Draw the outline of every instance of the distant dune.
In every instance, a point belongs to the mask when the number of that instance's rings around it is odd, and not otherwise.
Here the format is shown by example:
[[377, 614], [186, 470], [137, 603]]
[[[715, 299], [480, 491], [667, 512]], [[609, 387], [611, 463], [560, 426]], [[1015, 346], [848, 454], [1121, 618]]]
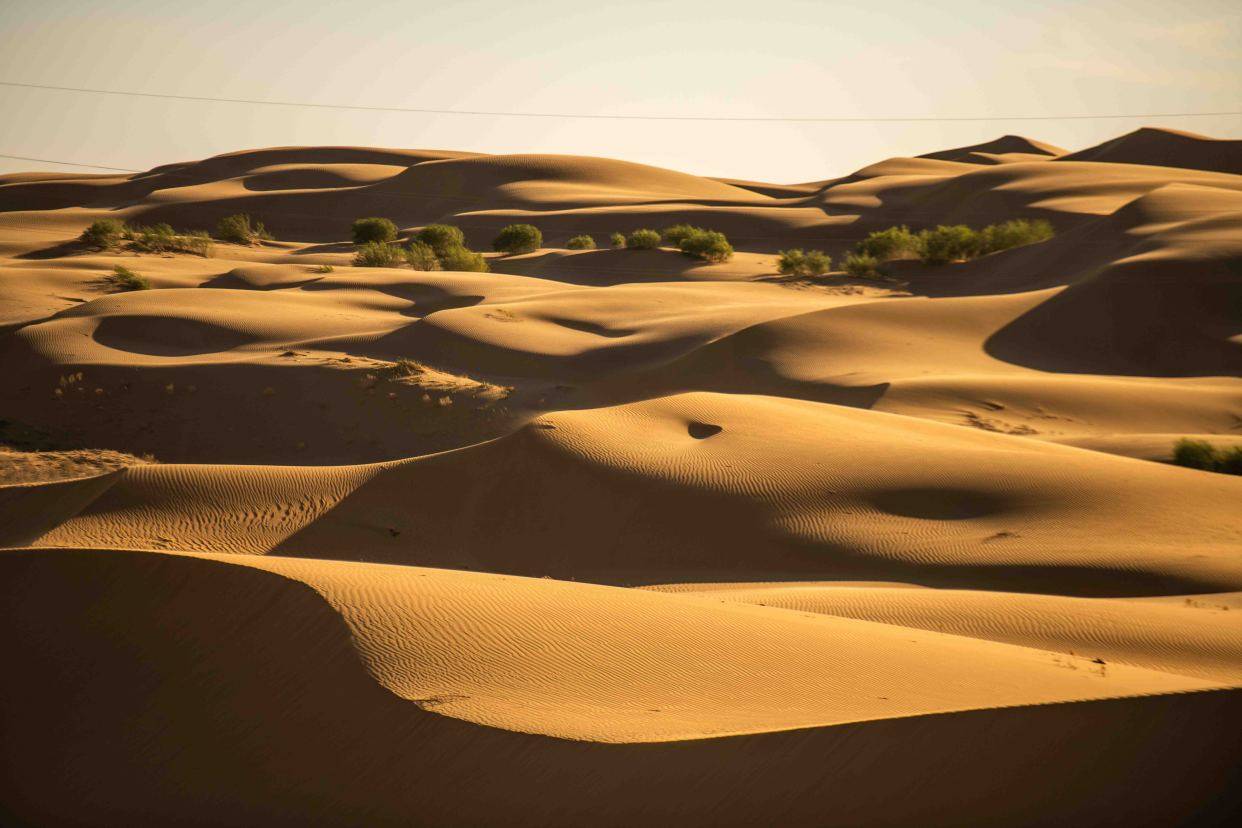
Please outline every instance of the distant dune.
[[[1242, 445], [1242, 143], [1147, 127], [1077, 153], [1018, 136], [876, 163], [838, 179], [791, 185], [707, 178], [604, 158], [338, 147], [250, 149], [130, 175], [0, 175], [0, 626], [8, 671], [0, 687], [0, 822], [18, 825], [1135, 825], [1226, 825], [1242, 806], [1237, 739], [1242, 707], [1242, 477], [1173, 465], [1174, 443], [1189, 437], [1225, 451]], [[985, 225], [1018, 218], [1047, 220], [1052, 239], [947, 265], [895, 260], [884, 280], [846, 276], [839, 262], [866, 233], [892, 226]], [[433, 221], [460, 225], [491, 273], [354, 267], [348, 228], [361, 216], [388, 216], [406, 237]], [[208, 256], [90, 248], [76, 239], [98, 218], [208, 230], [238, 211], [260, 218], [276, 238], [247, 246], [218, 242]], [[682, 222], [724, 231], [738, 252], [712, 265], [670, 249], [612, 249], [609, 234]], [[838, 265], [818, 280], [779, 275], [775, 252], [793, 247], [824, 249]], [[540, 227], [544, 247], [517, 256], [489, 252], [499, 228], [518, 221]], [[119, 263], [149, 281], [150, 290], [118, 291], [105, 279]], [[598, 249], [566, 249], [583, 232]]]

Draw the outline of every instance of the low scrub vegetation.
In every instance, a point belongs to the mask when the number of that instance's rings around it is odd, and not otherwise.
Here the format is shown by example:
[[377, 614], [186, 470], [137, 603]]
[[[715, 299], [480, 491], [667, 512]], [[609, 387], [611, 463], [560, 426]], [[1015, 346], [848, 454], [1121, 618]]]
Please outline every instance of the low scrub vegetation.
[[479, 253], [470, 250], [464, 246], [457, 246], [450, 249], [438, 257], [443, 270], [473, 272], [489, 272], [489, 267], [484, 257]]
[[873, 279], [878, 278], [882, 275], [879, 269], [879, 261], [876, 256], [855, 252], [847, 254], [842, 264], [843, 270], [850, 276], [854, 278]]
[[458, 248], [466, 248], [465, 236], [462, 230], [455, 226], [444, 224], [433, 224], [425, 227], [415, 233], [413, 239], [421, 242], [431, 247], [438, 257], [442, 257], [451, 250]]
[[80, 241], [86, 244], [99, 249], [110, 249], [116, 247], [124, 237], [127, 229], [124, 222], [114, 219], [101, 219], [92, 223], [79, 237]]
[[353, 262], [353, 266], [364, 267], [398, 267], [405, 259], [403, 252], [398, 246], [389, 242], [368, 242], [358, 246]]
[[574, 250], [592, 250], [596, 249], [596, 243], [593, 237], [585, 234], [574, 236], [567, 241], [566, 245], [567, 249]]
[[106, 274], [103, 279], [107, 284], [120, 291], [149, 290], [151, 286], [149, 280], [123, 265], [118, 264], [113, 267], [112, 271]]
[[248, 214], [235, 214], [223, 218], [218, 222], [216, 227], [215, 238], [221, 241], [241, 245], [251, 245], [264, 241], [269, 241], [273, 238], [264, 226], [263, 222], [255, 220]]
[[1174, 448], [1173, 463], [1180, 466], [1214, 472], [1238, 475], [1242, 475], [1242, 446], [1237, 446], [1227, 449], [1219, 449], [1207, 441], [1188, 439], [1183, 439], [1178, 441]]
[[661, 232], [662, 238], [665, 244], [679, 248], [683, 240], [698, 232], [702, 232], [702, 229], [685, 223], [680, 223], [664, 228]]
[[1026, 220], [1018, 219], [988, 226], [979, 231], [979, 256], [1047, 240], [1054, 236], [1053, 226], [1047, 220]]
[[831, 259], [829, 255], [819, 250], [806, 251], [798, 248], [778, 251], [778, 269], [781, 274], [804, 278], [819, 276], [828, 273], [831, 269]]
[[978, 233], [965, 225], [940, 225], [935, 228], [922, 231], [919, 235], [919, 256], [925, 264], [939, 265], [972, 258], [977, 254], [979, 247]]
[[879, 265], [895, 259], [916, 258], [929, 265], [941, 265], [975, 258], [1052, 238], [1054, 231], [1050, 223], [1044, 220], [1015, 219], [976, 230], [966, 225], [943, 225], [913, 233], [905, 225], [872, 232], [856, 245], [853, 252], [858, 256], [876, 260], [876, 275], [880, 274]]
[[140, 252], [165, 253], [186, 253], [206, 257], [210, 255], [213, 247], [212, 239], [206, 231], [190, 231], [186, 233], [179, 233], [167, 223], [159, 223], [154, 225], [138, 227], [126, 231], [125, 237], [131, 248]]
[[[399, 267], [404, 264], [415, 270], [424, 271], [448, 270], [474, 272], [487, 272], [489, 268], [484, 256], [466, 247], [464, 234], [460, 228], [444, 224], [429, 225], [414, 233], [408, 245], [404, 248], [396, 243], [397, 229], [388, 219], [360, 219], [354, 223], [355, 239], [369, 235], [378, 235], [384, 239], [359, 243], [353, 261], [355, 267]], [[513, 227], [527, 227], [539, 234], [537, 230], [529, 225], [514, 225]]]
[[333, 266], [329, 264], [321, 264], [311, 268], [311, 273], [324, 274], [329, 274], [334, 272], [335, 270]]
[[727, 238], [723, 233], [711, 230], [696, 229], [694, 232], [682, 238], [678, 246], [683, 254], [712, 263], [719, 263], [727, 261], [733, 256], [734, 250]]
[[387, 243], [396, 240], [398, 233], [396, 225], [390, 219], [379, 217], [369, 217], [358, 219], [354, 221], [351, 228], [354, 245], [364, 245], [370, 243]]
[[437, 271], [441, 269], [441, 264], [433, 248], [427, 243], [416, 240], [411, 242], [409, 246], [404, 252], [405, 259], [412, 269], [422, 271]]
[[492, 244], [494, 250], [513, 255], [533, 252], [543, 246], [543, 239], [541, 231], [535, 226], [528, 224], [512, 224], [503, 228], [494, 240]]
[[918, 236], [903, 225], [873, 232], [855, 246], [855, 252], [861, 255], [873, 257], [879, 261], [886, 261], [910, 255], [917, 256], [920, 250]]
[[621, 249], [626, 247], [626, 239], [625, 235], [619, 232], [614, 232], [610, 234], [610, 243], [613, 248]]
[[643, 228], [633, 231], [626, 237], [624, 247], [631, 249], [654, 249], [660, 246], [661, 236], [656, 230]]

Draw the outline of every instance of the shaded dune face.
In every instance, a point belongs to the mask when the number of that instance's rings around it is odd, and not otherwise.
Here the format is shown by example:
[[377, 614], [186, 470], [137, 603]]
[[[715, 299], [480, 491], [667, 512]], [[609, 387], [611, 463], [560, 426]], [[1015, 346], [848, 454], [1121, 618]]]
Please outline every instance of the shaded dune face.
[[[1242, 477], [1171, 465], [1174, 443], [1190, 436], [1225, 452], [1242, 441], [1242, 159], [1237, 142], [1147, 128], [1077, 153], [1018, 136], [876, 163], [838, 179], [788, 185], [708, 178], [611, 159], [345, 147], [274, 147], [167, 165], [138, 175], [0, 176], [0, 465], [0, 603], [0, 822], [9, 825], [979, 825], [1224, 825], [1240, 808], [1236, 727], [1242, 720]], [[891, 280], [781, 278], [773, 253], [791, 247], [823, 249], [837, 261], [872, 229], [1044, 218], [1057, 229], [1053, 239], [950, 265], [891, 262]], [[540, 226], [545, 247], [517, 257], [488, 253], [489, 273], [353, 267], [350, 222], [387, 215], [407, 234], [429, 222], [453, 222], [481, 250], [510, 222]], [[260, 218], [278, 239], [249, 246], [217, 243], [210, 257], [88, 249], [74, 239], [97, 218], [204, 228], [237, 211]], [[738, 252], [711, 265], [670, 249], [610, 249], [608, 234], [681, 222], [725, 231]], [[120, 263], [149, 280], [153, 289], [118, 293], [103, 280]], [[596, 250], [564, 249], [580, 232], [594, 235]]]

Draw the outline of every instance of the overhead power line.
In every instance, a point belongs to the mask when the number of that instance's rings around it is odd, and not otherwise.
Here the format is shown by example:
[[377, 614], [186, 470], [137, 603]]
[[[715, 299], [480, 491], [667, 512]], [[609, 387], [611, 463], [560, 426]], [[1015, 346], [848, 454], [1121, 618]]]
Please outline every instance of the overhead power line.
[[89, 164], [67, 161], [21, 156], [0, 154], [0, 158], [15, 160], [19, 160], [61, 165], [118, 172], [140, 173], [145, 171], [135, 169]]
[[1081, 114], [1057, 115], [1007, 115], [948, 117], [938, 116], [893, 116], [889, 117], [825, 116], [796, 117], [760, 116], [647, 115], [446, 109], [393, 106], [338, 104], [215, 97], [73, 87], [0, 81], [1, 86], [52, 91], [188, 101], [351, 111], [396, 112], [426, 114], [556, 119], [658, 121], [688, 122], [819, 123], [950, 122], [1043, 121], [1137, 119], [1187, 117], [1232, 116], [1242, 115], [1242, 111]]

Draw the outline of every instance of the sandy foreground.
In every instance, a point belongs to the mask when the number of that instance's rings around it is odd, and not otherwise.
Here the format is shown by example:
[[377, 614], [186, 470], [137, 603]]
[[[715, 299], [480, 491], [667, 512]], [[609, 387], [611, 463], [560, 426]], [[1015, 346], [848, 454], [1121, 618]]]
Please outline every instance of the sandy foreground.
[[[0, 815], [5, 825], [750, 825], [827, 826], [1222, 825], [1242, 803], [1242, 478], [1171, 466], [1172, 444], [1188, 435], [1225, 448], [1242, 444], [1242, 143], [1148, 128], [1075, 153], [1019, 137], [878, 163], [840, 179], [795, 185], [715, 180], [608, 159], [331, 147], [252, 150], [130, 175], [26, 174], [0, 176], [0, 459]], [[986, 223], [1044, 217], [1058, 230], [1053, 240], [943, 267], [900, 262], [896, 281], [794, 280], [776, 275], [777, 249], [820, 247], [839, 259], [865, 233], [896, 224]], [[539, 225], [547, 247], [521, 256], [489, 255], [490, 274], [351, 267], [350, 221], [386, 215], [405, 231], [441, 220], [460, 225], [478, 250], [513, 221]], [[75, 238], [98, 217], [202, 229], [237, 211], [260, 217], [278, 240], [248, 247], [217, 242], [211, 257], [89, 250]], [[708, 266], [668, 249], [567, 251], [567, 238], [683, 222], [724, 230], [739, 251], [730, 262]], [[101, 280], [119, 262], [150, 279], [152, 290], [116, 293]]]

